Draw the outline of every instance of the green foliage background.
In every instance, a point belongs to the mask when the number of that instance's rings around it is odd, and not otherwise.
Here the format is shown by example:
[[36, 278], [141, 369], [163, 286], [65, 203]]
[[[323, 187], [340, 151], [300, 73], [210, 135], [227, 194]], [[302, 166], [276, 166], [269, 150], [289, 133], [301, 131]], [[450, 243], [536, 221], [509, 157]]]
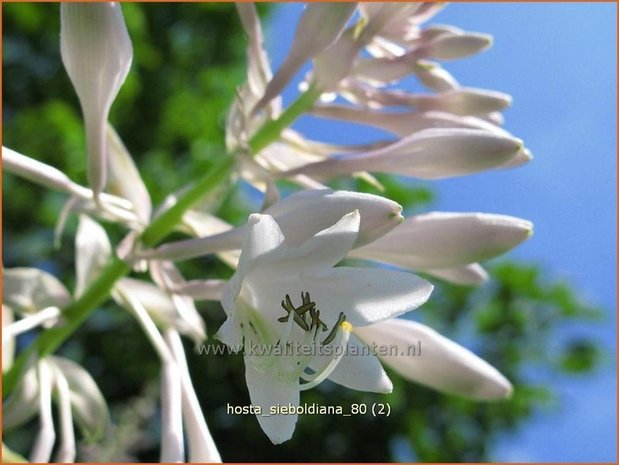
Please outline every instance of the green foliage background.
[[[552, 387], [536, 384], [530, 375], [533, 368], [557, 378], [585, 373], [595, 368], [601, 355], [595, 341], [582, 336], [557, 343], [552, 332], [569, 321], [592, 325], [601, 313], [580, 303], [568, 284], [549, 281], [536, 266], [502, 262], [491, 265], [492, 282], [478, 290], [439, 284], [431, 301], [413, 316], [474, 350], [512, 380], [516, 388], [512, 400], [483, 405], [440, 393], [403, 381], [393, 373], [394, 393], [382, 396], [345, 390], [327, 382], [303, 395], [303, 402], [347, 406], [353, 403], [390, 402], [393, 414], [388, 418], [320, 416], [302, 416], [292, 441], [274, 447], [259, 428], [254, 416], [227, 416], [226, 405], [249, 405], [241, 356], [197, 356], [187, 343], [190, 369], [210, 427], [224, 461], [484, 461], [492, 458], [493, 441], [524, 425], [534, 413], [554, 404]], [[155, 204], [211, 165], [213, 159], [223, 155], [223, 123], [236, 87], [244, 81], [245, 40], [232, 4], [204, 3], [178, 4], [124, 4], [123, 8], [134, 46], [134, 65], [109, 117], [137, 162]], [[63, 170], [75, 181], [85, 184], [85, 143], [78, 102], [59, 57], [59, 9], [57, 4], [3, 3], [3, 144]], [[115, 425], [104, 443], [80, 446], [79, 460], [158, 461], [158, 359], [134, 320], [111, 303], [100, 309], [62, 350], [63, 354], [83, 364], [97, 380], [112, 410]], [[3, 179], [3, 266], [35, 266], [57, 274], [71, 289], [75, 217], [70, 222], [59, 249], [53, 248], [53, 228], [66, 198], [7, 174]], [[260, 202], [243, 187], [228, 186], [221, 194], [224, 200], [213, 206], [224, 219], [239, 225]], [[429, 209], [434, 198], [431, 192], [383, 175], [387, 196], [403, 204], [409, 213]], [[230, 276], [232, 271], [212, 258], [184, 264], [186, 276]], [[4, 440], [13, 450], [27, 455], [36, 429], [36, 419], [23, 429], [4, 433]], [[200, 306], [212, 335], [224, 319], [218, 304]], [[360, 181], [344, 181], [336, 186], [368, 191], [374, 189]], [[121, 231], [106, 224], [111, 237], [118, 239]], [[259, 7], [266, 14], [269, 5]]]

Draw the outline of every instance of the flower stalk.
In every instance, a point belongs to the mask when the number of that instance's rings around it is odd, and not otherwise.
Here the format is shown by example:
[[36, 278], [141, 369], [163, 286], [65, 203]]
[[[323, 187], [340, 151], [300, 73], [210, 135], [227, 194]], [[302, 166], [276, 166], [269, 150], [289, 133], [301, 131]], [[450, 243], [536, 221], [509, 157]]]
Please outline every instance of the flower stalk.
[[271, 120], [266, 123], [254, 134], [249, 143], [252, 153], [256, 154], [278, 139], [284, 129], [290, 126], [297, 118], [310, 109], [321, 95], [321, 90], [311, 85], [310, 88], [299, 96], [277, 119]]
[[[107, 299], [116, 282], [130, 272], [131, 265], [115, 256], [102, 271], [98, 278], [93, 282], [81, 296], [63, 310], [62, 314], [67, 324], [49, 329], [40, 335], [31, 346], [18, 356], [10, 370], [3, 374], [3, 399], [8, 397], [17, 385], [28, 367], [32, 356], [44, 357], [56, 351], [61, 344], [78, 329], [94, 309]], [[140, 236], [141, 243], [146, 247], [154, 247], [169, 235], [180, 222], [185, 212], [222, 181], [227, 179], [235, 161], [234, 157], [226, 156], [179, 198], [177, 202], [146, 227]], [[279, 118], [267, 122], [252, 138], [249, 144], [255, 154], [279, 138], [281, 132], [312, 106], [321, 93], [317, 90], [311, 87], [286, 109]]]

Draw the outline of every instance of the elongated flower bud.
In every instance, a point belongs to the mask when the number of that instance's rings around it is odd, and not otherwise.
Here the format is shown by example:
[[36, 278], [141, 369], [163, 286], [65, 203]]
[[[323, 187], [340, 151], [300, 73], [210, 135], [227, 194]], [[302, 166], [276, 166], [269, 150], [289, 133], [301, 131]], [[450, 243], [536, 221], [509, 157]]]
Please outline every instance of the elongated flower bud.
[[422, 111], [443, 111], [459, 115], [472, 115], [489, 113], [503, 109], [511, 104], [511, 98], [509, 95], [499, 92], [481, 89], [467, 88], [447, 91], [436, 95], [410, 95], [404, 101], [407, 105], [413, 106]]
[[342, 33], [346, 24], [356, 7], [356, 3], [314, 3], [308, 5], [298, 24], [292, 48], [284, 63], [267, 86], [264, 96], [256, 106], [256, 112], [272, 99], [278, 95], [299, 69], [306, 61], [327, 49], [335, 42]]
[[492, 37], [486, 34], [468, 33], [458, 35], [446, 34], [439, 36], [429, 44], [426, 52], [427, 56], [431, 58], [446, 60], [458, 59], [473, 55], [482, 51], [488, 48], [492, 45]]
[[500, 167], [506, 163], [522, 151], [522, 141], [511, 137], [479, 130], [448, 128], [450, 129], [429, 129], [421, 131], [383, 148], [362, 154], [336, 158], [308, 165], [282, 174], [281, 177], [301, 174], [326, 178], [363, 171], [392, 173], [411, 176], [423, 179], [439, 179], [470, 174]]
[[[402, 222], [401, 209], [400, 205], [384, 197], [362, 193], [342, 191], [332, 191], [328, 189], [306, 190], [289, 196], [266, 209], [263, 213], [274, 218], [285, 237], [287, 244], [293, 246], [301, 244], [313, 235], [335, 223], [345, 215], [358, 209], [360, 216], [359, 233], [353, 247], [358, 247], [369, 243], [384, 235]], [[228, 250], [240, 249], [251, 225], [246, 225], [214, 235], [198, 239], [187, 240], [166, 244], [147, 254], [149, 258], [161, 258], [177, 260], [190, 258]]]
[[90, 184], [97, 198], [106, 185], [106, 124], [110, 108], [129, 71], [132, 59], [132, 48], [119, 3], [61, 3], [61, 50], [62, 60], [80, 101], [85, 122], [88, 151], [88, 175]]
[[436, 212], [408, 218], [389, 233], [370, 244], [355, 250], [352, 255], [367, 258], [411, 269], [432, 269], [451, 268], [489, 259], [500, 255], [514, 248], [532, 235], [533, 226], [529, 221], [505, 215], [478, 213], [455, 213]]
[[459, 116], [447, 113], [434, 111], [426, 112], [382, 112], [338, 105], [322, 105], [314, 108], [312, 114], [326, 118], [353, 122], [377, 127], [390, 132], [400, 137], [406, 137], [413, 133], [427, 129], [438, 128], [452, 128], [475, 129], [502, 136], [511, 137], [509, 133], [501, 128], [478, 117], [472, 116]]
[[405, 353], [404, 349], [412, 344], [419, 344], [421, 356], [379, 355], [381, 360], [406, 379], [417, 382], [441, 391], [479, 400], [495, 400], [507, 398], [511, 395], [512, 387], [509, 381], [492, 366], [465, 348], [446, 338], [427, 326], [411, 321], [400, 319], [393, 319], [369, 326], [357, 328], [355, 332], [367, 345], [378, 344], [394, 345], [401, 348], [399, 354]]

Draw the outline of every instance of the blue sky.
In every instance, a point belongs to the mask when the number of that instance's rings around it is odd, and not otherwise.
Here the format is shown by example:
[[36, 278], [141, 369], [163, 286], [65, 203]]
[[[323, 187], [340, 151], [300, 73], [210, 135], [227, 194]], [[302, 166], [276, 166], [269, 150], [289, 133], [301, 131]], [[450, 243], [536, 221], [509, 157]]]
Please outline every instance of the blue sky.
[[[452, 3], [432, 22], [451, 24], [467, 30], [489, 33], [496, 39], [493, 48], [478, 56], [445, 65], [463, 85], [499, 90], [513, 95], [514, 105], [506, 111], [506, 129], [524, 140], [535, 156], [534, 162], [522, 168], [431, 183], [440, 196], [435, 209], [450, 211], [480, 211], [509, 214], [533, 220], [535, 227], [535, 237], [512, 253], [510, 257], [545, 266], [551, 277], [569, 279], [586, 301], [603, 307], [607, 313], [605, 322], [589, 330], [615, 354], [616, 348], [616, 192], [616, 4], [606, 3]], [[495, 460], [507, 461], [616, 461], [616, 375], [614, 355], [604, 369], [594, 376], [564, 380], [557, 387], [561, 401], [560, 407], [535, 418], [519, 433], [503, 438], [495, 450]], [[290, 43], [302, 4], [280, 4], [272, 17], [266, 43], [274, 66], [281, 64]], [[313, 135], [331, 138], [326, 126], [311, 121], [301, 126]], [[364, 132], [352, 130], [344, 137], [354, 140], [368, 133], [364, 127]], [[289, 101], [295, 89], [288, 89], [284, 96]]]

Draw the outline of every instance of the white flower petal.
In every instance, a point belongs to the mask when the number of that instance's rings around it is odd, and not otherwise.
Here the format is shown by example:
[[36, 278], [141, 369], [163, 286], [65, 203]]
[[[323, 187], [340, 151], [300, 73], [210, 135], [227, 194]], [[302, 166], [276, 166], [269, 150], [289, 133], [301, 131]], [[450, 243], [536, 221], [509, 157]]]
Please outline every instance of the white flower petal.
[[480, 118], [473, 116], [459, 116], [448, 113], [435, 111], [421, 112], [415, 111], [401, 112], [379, 111], [336, 105], [324, 105], [314, 108], [312, 114], [322, 117], [368, 125], [383, 129], [403, 138], [421, 130], [436, 128], [452, 128], [475, 129], [502, 136], [511, 136], [506, 131]]
[[311, 164], [283, 174], [282, 176], [290, 176], [300, 174], [325, 178], [362, 171], [379, 172], [406, 175], [423, 179], [440, 179], [471, 174], [500, 167], [519, 153], [522, 149], [522, 142], [515, 138], [479, 130], [455, 128], [440, 128], [421, 131], [378, 150], [361, 154], [352, 155]]
[[529, 221], [505, 215], [477, 213], [454, 213], [435, 212], [407, 218], [404, 222], [389, 233], [370, 244], [353, 251], [352, 255], [379, 261], [411, 269], [451, 268], [489, 259], [505, 253], [524, 241], [532, 235], [532, 225]]
[[174, 288], [185, 285], [186, 281], [174, 264], [168, 261], [151, 261], [150, 266], [151, 276], [158, 287], [167, 292], [174, 305], [178, 321], [178, 329], [181, 333], [189, 335], [198, 343], [205, 339], [206, 335], [204, 322], [201, 317], [196, 308], [192, 298], [188, 296], [182, 295], [174, 290]]
[[49, 361], [55, 365], [64, 375], [71, 391], [71, 403], [73, 415], [76, 422], [80, 427], [83, 435], [87, 441], [96, 441], [103, 437], [110, 424], [109, 412], [105, 401], [95, 381], [87, 371], [76, 363], [67, 359], [54, 356], [50, 356]]
[[482, 89], [468, 88], [462, 88], [443, 92], [435, 95], [415, 95], [414, 98], [409, 100], [409, 104], [414, 106], [421, 111], [440, 111], [447, 112], [458, 115], [473, 115], [490, 113], [501, 110], [507, 107], [511, 104], [511, 97], [504, 93]]
[[[329, 189], [302, 190], [285, 198], [267, 208], [263, 213], [274, 220], [280, 232], [284, 236], [288, 246], [300, 245], [320, 231], [329, 228], [347, 214], [358, 209], [360, 216], [359, 234], [355, 243], [355, 247], [371, 242], [389, 231], [402, 221], [400, 205], [384, 197], [362, 193], [342, 191], [333, 191]], [[240, 249], [252, 225], [248, 224], [222, 233], [201, 238], [175, 242], [164, 245], [155, 250], [144, 255], [150, 258], [180, 260], [235, 249]]]
[[[15, 337], [6, 337], [3, 333], [2, 340], [2, 371], [4, 372], [11, 368], [13, 362], [15, 350]], [[12, 324], [14, 320], [13, 312], [10, 306], [2, 304], [2, 329]]]
[[8, 268], [3, 270], [2, 283], [3, 288], [2, 297], [3, 303], [11, 307], [11, 309], [19, 313], [32, 313], [48, 307], [56, 307], [61, 308], [67, 305], [71, 300], [70, 294], [62, 283], [54, 276], [44, 271], [33, 268]]
[[482, 284], [489, 279], [488, 273], [477, 263], [474, 263], [453, 268], [431, 269], [419, 269], [417, 270], [454, 284], [470, 286], [477, 286]]
[[105, 231], [102, 226], [85, 215], [80, 215], [79, 223], [75, 241], [76, 255], [76, 283], [75, 294], [77, 298], [85, 291], [89, 284], [95, 280], [108, 262], [112, 254], [111, 245]]
[[61, 3], [61, 50], [62, 60], [80, 101], [85, 120], [88, 149], [88, 173], [91, 186], [96, 196], [103, 190], [106, 180], [106, 124], [110, 108], [129, 71], [132, 59], [132, 45], [123, 18], [120, 4], [108, 2], [100, 3]]
[[2, 161], [3, 169], [49, 188], [54, 189], [70, 194], [75, 194], [77, 190], [75, 184], [70, 180], [66, 174], [55, 168], [3, 146], [2, 149]]
[[235, 308], [231, 311], [227, 311], [228, 315], [225, 321], [220, 327], [214, 337], [229, 347], [236, 352], [240, 351], [243, 345], [243, 335], [240, 324], [238, 320], [239, 315]]
[[249, 229], [239, 260], [237, 271], [229, 281], [229, 285], [224, 291], [222, 299], [222, 305], [229, 316], [234, 314], [235, 310], [235, 301], [241, 290], [245, 278], [260, 262], [268, 258], [269, 254], [273, 254], [284, 242], [284, 237], [278, 225], [271, 216], [262, 214], [252, 214], [249, 218], [247, 225]]
[[[192, 303], [175, 302], [172, 296], [150, 282], [129, 278], [123, 278], [114, 286], [124, 294], [128, 294], [142, 305], [158, 326], [165, 328], [174, 328], [182, 334], [188, 335], [196, 342], [202, 341], [205, 337], [205, 330], [203, 321]], [[118, 304], [131, 310], [127, 305], [127, 301], [114, 294], [114, 298]], [[179, 312], [178, 305], [189, 305], [182, 308], [183, 312]]]
[[266, 53], [263, 47], [263, 35], [260, 20], [255, 6], [253, 2], [236, 2], [236, 7], [245, 32], [248, 36], [249, 42], [247, 54], [248, 62], [248, 86], [253, 95], [259, 98], [263, 95], [266, 85], [272, 79], [272, 74]]
[[350, 29], [342, 34], [333, 46], [316, 56], [314, 62], [313, 81], [318, 88], [324, 92], [332, 92], [336, 90], [339, 83], [343, 79], [348, 75], [353, 66], [354, 60], [357, 55], [362, 44], [356, 40], [354, 30]]
[[246, 373], [246, 379], [252, 405], [260, 407], [263, 415], [257, 415], [258, 422], [273, 444], [280, 444], [291, 438], [297, 421], [297, 414], [281, 414], [269, 415], [271, 407], [276, 408], [280, 405], [291, 405], [297, 408], [300, 399], [299, 390], [297, 385], [281, 381], [268, 372], [262, 373], [256, 370], [250, 360], [246, 357], [245, 361]]
[[421, 353], [409, 356], [393, 355], [380, 355], [381, 359], [398, 373], [407, 379], [426, 385], [441, 391], [480, 400], [491, 400], [507, 398], [511, 395], [512, 387], [508, 380], [489, 364], [466, 349], [426, 326], [415, 322], [399, 319], [394, 319], [370, 326], [356, 329], [356, 333], [367, 344], [397, 345], [400, 349], [400, 353], [407, 353], [409, 347], [418, 344], [421, 348]]
[[348, 343], [348, 353], [343, 355], [337, 367], [329, 377], [330, 380], [345, 387], [361, 391], [368, 392], [389, 393], [393, 391], [393, 386], [388, 376], [385, 372], [378, 358], [374, 355], [368, 352], [368, 347], [353, 334], [351, 334]]
[[290, 295], [294, 303], [301, 299], [301, 292], [309, 292], [311, 299], [320, 311], [320, 318], [331, 328], [336, 322], [340, 312], [344, 312], [346, 318], [353, 326], [366, 325], [394, 317], [415, 309], [427, 301], [433, 288], [431, 284], [413, 274], [375, 268], [359, 268], [337, 267], [335, 268], [308, 272], [272, 280], [265, 274], [255, 273], [249, 283], [254, 301], [248, 303], [259, 310], [268, 320], [275, 322], [276, 318], [286, 315], [280, 305], [286, 294]]
[[401, 206], [394, 202], [381, 196], [352, 192], [324, 189], [320, 190], [305, 190], [287, 197], [266, 209], [264, 213], [270, 215], [275, 219], [286, 239], [287, 245], [296, 245], [301, 244], [318, 232], [330, 227], [338, 221], [345, 215], [355, 210], [359, 210], [360, 218], [359, 236], [355, 244], [356, 247], [370, 242], [383, 235], [401, 222]]
[[133, 160], [120, 138], [112, 126], [108, 124], [107, 129], [108, 159], [107, 159], [109, 171], [108, 189], [110, 193], [126, 199], [130, 201], [136, 214], [143, 224], [148, 224], [152, 210], [150, 197], [145, 185]]
[[428, 57], [438, 59], [447, 60], [463, 58], [480, 52], [488, 48], [492, 45], [492, 36], [484, 34], [472, 33], [465, 33], [460, 35], [443, 34], [439, 36], [429, 44], [426, 52]]
[[[360, 220], [360, 213], [356, 210], [344, 216], [334, 225], [319, 232], [301, 245], [281, 247], [278, 251], [260, 260], [260, 265], [254, 268], [253, 273], [268, 273], [269, 279], [286, 278], [291, 275], [298, 274], [301, 269], [305, 272], [333, 267], [348, 255], [358, 236]], [[246, 278], [251, 279], [248, 273]]]
[[264, 260], [267, 260], [269, 256], [275, 254], [284, 242], [285, 238], [277, 222], [270, 216], [266, 214], [251, 214], [247, 224], [249, 230], [243, 246], [236, 275], [242, 278], [246, 275]]
[[7, 431], [21, 425], [26, 422], [37, 414], [39, 407], [37, 402], [39, 395], [39, 384], [36, 369], [32, 367], [27, 370], [22, 379], [13, 392], [3, 404], [2, 409], [2, 423], [3, 431]]

